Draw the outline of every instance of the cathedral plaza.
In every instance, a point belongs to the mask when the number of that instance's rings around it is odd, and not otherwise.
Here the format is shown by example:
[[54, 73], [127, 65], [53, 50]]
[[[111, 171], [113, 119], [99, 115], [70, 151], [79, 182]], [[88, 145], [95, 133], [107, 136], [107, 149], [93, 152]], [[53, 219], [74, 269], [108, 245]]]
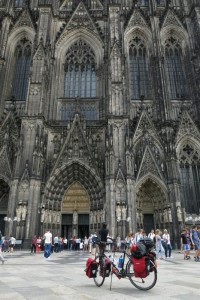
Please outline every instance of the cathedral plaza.
[[183, 254], [173, 252], [173, 259], [164, 261], [158, 260], [158, 280], [154, 288], [149, 291], [141, 291], [137, 289], [126, 279], [119, 280], [114, 274], [113, 277], [112, 288], [110, 292], [110, 277], [106, 279], [102, 287], [98, 288], [94, 283], [93, 279], [89, 279], [84, 273], [86, 259], [92, 256], [79, 251], [64, 251], [60, 253], [55, 253], [50, 256], [50, 261], [44, 258], [43, 253], [39, 254], [32, 254], [26, 251], [16, 251], [12, 254], [9, 253], [4, 256], [6, 260], [3, 266], [0, 263], [0, 289], [1, 291], [0, 300], [25, 300], [33, 299], [37, 300], [41, 299], [46, 300], [108, 300], [112, 299], [117, 300], [145, 299], [152, 300], [160, 299], [187, 300], [199, 300], [199, 279], [200, 281], [199, 263], [195, 263], [193, 259], [189, 260], [183, 260]]
[[31, 239], [34, 235], [43, 236], [47, 229], [51, 230], [53, 236], [58, 235], [68, 239], [74, 236], [82, 238], [100, 230], [102, 222], [107, 222], [110, 236], [123, 238], [143, 227], [147, 235], [153, 229], [168, 229], [174, 249], [180, 247], [180, 233], [183, 228], [200, 224], [200, 0], [0, 0], [0, 220], [0, 229], [5, 237], [11, 236], [23, 241], [24, 249], [30, 244]]

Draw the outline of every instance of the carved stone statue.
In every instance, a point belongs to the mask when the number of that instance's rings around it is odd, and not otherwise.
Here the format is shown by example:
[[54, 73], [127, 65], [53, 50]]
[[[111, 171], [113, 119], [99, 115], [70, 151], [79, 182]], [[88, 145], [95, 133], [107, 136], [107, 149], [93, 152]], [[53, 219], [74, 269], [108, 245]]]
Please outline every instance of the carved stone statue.
[[57, 222], [57, 212], [55, 211], [53, 211], [53, 224], [56, 224]]
[[45, 208], [42, 208], [41, 211], [41, 223], [43, 223], [45, 218]]
[[163, 215], [164, 221], [164, 223], [167, 223], [168, 221], [168, 214], [167, 209], [164, 209]]
[[139, 223], [140, 223], [140, 219], [139, 210], [137, 208], [136, 213], [136, 222]]
[[22, 205], [18, 205], [18, 207], [16, 209], [16, 217], [20, 219], [21, 219], [22, 211]]
[[44, 223], [48, 223], [48, 218], [49, 212], [47, 208], [44, 213]]
[[25, 205], [23, 205], [22, 210], [22, 220], [24, 221], [26, 218], [27, 210], [27, 206]]
[[77, 225], [78, 221], [78, 214], [76, 210], [75, 210], [73, 214], [73, 224], [76, 225]]
[[59, 212], [57, 212], [57, 224], [60, 224], [61, 220], [61, 213]]
[[105, 222], [105, 209], [102, 209], [101, 212], [101, 223]]
[[181, 207], [179, 206], [177, 206], [177, 216], [178, 222], [182, 222], [182, 216]]
[[97, 223], [99, 224], [101, 221], [100, 209], [99, 211], [98, 209], [97, 214]]
[[122, 213], [122, 211], [120, 205], [117, 205], [116, 208], [116, 213], [117, 221], [121, 221]]
[[124, 204], [122, 207], [122, 220], [126, 220], [127, 216], [127, 208]]
[[168, 211], [168, 218], [169, 222], [172, 222], [172, 217], [171, 208], [169, 206]]
[[52, 222], [52, 210], [49, 210], [48, 217], [48, 223], [51, 224]]
[[94, 219], [93, 216], [93, 211], [90, 211], [90, 224], [93, 224]]

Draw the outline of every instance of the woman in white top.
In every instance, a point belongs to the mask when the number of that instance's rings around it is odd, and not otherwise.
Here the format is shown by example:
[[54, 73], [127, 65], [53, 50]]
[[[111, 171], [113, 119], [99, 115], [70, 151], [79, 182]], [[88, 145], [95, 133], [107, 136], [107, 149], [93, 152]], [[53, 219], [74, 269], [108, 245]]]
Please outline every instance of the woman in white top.
[[162, 237], [164, 241], [166, 241], [167, 246], [166, 257], [167, 259], [167, 257], [172, 258], [171, 254], [172, 248], [170, 238], [170, 236], [166, 228], [164, 231], [164, 233]]

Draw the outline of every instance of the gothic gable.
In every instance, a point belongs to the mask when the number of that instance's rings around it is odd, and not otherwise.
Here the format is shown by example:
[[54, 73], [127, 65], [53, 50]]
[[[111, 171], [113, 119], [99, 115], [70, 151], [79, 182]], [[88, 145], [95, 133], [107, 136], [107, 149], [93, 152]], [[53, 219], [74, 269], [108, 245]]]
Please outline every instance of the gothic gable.
[[97, 174], [99, 175], [96, 166], [95, 160], [86, 137], [85, 133], [83, 129], [83, 124], [81, 124], [79, 114], [76, 114], [73, 121], [72, 125], [68, 133], [64, 143], [54, 165], [52, 172], [52, 174], [55, 172], [56, 168], [60, 167], [68, 162], [74, 160], [78, 161], [76, 160], [84, 161], [93, 168], [94, 168]]
[[180, 123], [176, 138], [176, 142], [178, 143], [184, 136], [192, 136], [196, 139], [199, 139], [200, 142], [200, 133], [197, 127], [187, 111], [184, 111], [183, 116], [182, 114], [182, 119]]
[[7, 178], [11, 178], [12, 174], [11, 168], [8, 156], [6, 149], [6, 147], [3, 147], [0, 152], [0, 171], [3, 176], [5, 175]]
[[119, 46], [117, 42], [116, 41], [111, 51], [111, 57], [121, 57], [121, 51]]
[[146, 111], [143, 111], [141, 115], [135, 131], [133, 138], [133, 143], [135, 143], [140, 137], [144, 135], [144, 132], [148, 132], [150, 136], [152, 136], [160, 145], [159, 138], [156, 132], [157, 132], [155, 127], [153, 123], [150, 119]]
[[28, 10], [26, 10], [28, 9], [24, 10], [14, 25], [12, 31], [19, 27], [26, 26], [32, 28], [34, 31], [35, 29], [32, 19]]
[[136, 26], [143, 27], [145, 27], [149, 29], [149, 26], [144, 18], [138, 9], [135, 9], [129, 21], [125, 30], [125, 32], [127, 32], [131, 29]]
[[5, 118], [0, 126], [0, 141], [1, 143], [3, 138], [4, 139], [6, 135], [6, 134], [10, 136], [10, 139], [12, 136], [12, 139], [17, 140], [18, 136], [18, 127], [15, 120], [13, 113], [14, 112], [10, 112], [12, 111], [8, 112]]
[[178, 18], [176, 14], [170, 9], [171, 10], [167, 10], [169, 11], [167, 12], [162, 25], [162, 28], [173, 25], [174, 26], [182, 27], [183, 29], [183, 26], [181, 22]]
[[162, 177], [162, 175], [151, 152], [151, 151], [148, 146], [147, 146], [145, 150], [144, 154], [139, 170], [137, 178], [137, 181], [143, 177], [144, 176], [150, 173], [154, 175], [160, 179], [164, 179]]
[[42, 44], [41, 45], [41, 42], [36, 50], [35, 54], [34, 55], [33, 60], [42, 60], [45, 56], [44, 48]]
[[82, 29], [85, 28], [88, 32], [88, 30], [100, 38], [98, 31], [87, 10], [85, 6], [82, 1], [81, 1], [77, 7], [69, 21], [66, 26], [58, 41], [58, 43], [71, 31], [78, 29]]

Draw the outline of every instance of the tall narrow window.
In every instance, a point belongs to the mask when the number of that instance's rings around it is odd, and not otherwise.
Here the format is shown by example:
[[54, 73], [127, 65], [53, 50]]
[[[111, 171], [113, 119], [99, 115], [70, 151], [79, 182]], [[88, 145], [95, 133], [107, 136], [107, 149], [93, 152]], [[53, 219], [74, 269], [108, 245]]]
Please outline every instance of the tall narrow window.
[[93, 51], [88, 44], [80, 39], [80, 40], [75, 43], [68, 51], [66, 55], [65, 65], [64, 70], [65, 70], [64, 81], [64, 97], [69, 98], [74, 98], [78, 97], [83, 98], [92, 98], [96, 97], [96, 78], [95, 59], [95, 55]]
[[14, 5], [15, 3], [15, 7], [23, 7], [25, 3], [25, 0], [15, 0]]
[[15, 96], [16, 100], [25, 100], [27, 92], [29, 75], [31, 60], [31, 47], [29, 41], [25, 40], [22, 40], [18, 45], [15, 51], [15, 61], [14, 74], [12, 84], [12, 95]]
[[130, 77], [131, 94], [131, 98], [134, 99], [139, 99], [142, 97], [146, 98], [149, 97], [149, 84], [148, 71], [147, 56], [146, 49], [144, 43], [142, 39], [138, 37], [136, 37], [130, 42], [129, 55]]
[[182, 194], [182, 201], [187, 213], [195, 214], [195, 213], [199, 212], [200, 208], [200, 184], [199, 186], [200, 178], [200, 153], [198, 148], [194, 145], [190, 143], [186, 143], [181, 147], [179, 155], [180, 169], [181, 188]]
[[167, 40], [165, 47], [165, 54], [166, 70], [168, 82], [169, 99], [179, 99], [185, 96], [186, 94], [186, 80], [184, 70], [183, 57], [182, 50], [176, 39], [175, 40], [172, 36], [171, 38]]

